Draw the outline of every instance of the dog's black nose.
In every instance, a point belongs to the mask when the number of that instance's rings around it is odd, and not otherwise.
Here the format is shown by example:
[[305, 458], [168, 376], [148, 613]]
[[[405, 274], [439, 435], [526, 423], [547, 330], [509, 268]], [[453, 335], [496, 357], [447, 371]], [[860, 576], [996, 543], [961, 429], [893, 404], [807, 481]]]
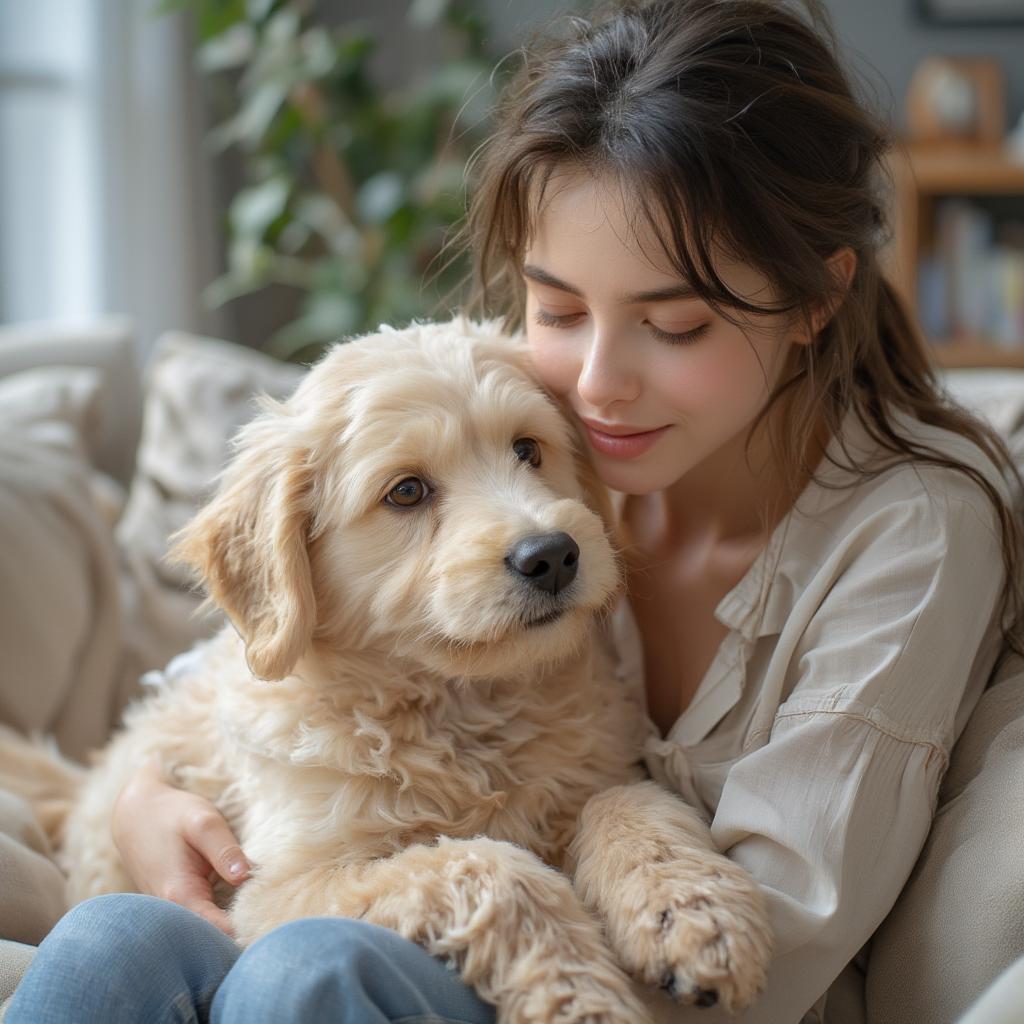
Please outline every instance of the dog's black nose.
[[526, 578], [535, 586], [554, 595], [569, 585], [578, 573], [579, 549], [572, 537], [562, 531], [540, 535], [527, 536], [518, 541], [506, 557], [505, 562], [515, 572]]

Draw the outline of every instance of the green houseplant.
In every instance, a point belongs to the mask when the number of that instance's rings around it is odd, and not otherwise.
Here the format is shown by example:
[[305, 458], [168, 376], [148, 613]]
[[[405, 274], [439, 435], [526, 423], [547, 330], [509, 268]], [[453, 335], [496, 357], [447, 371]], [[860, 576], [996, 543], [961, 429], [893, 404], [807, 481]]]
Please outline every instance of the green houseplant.
[[487, 52], [485, 23], [472, 0], [411, 0], [402, 30], [419, 33], [447, 53], [416, 81], [381, 84], [370, 71], [376, 41], [372, 25], [354, 20], [332, 28], [316, 21], [311, 0], [166, 0], [160, 10], [191, 9], [198, 32], [197, 66], [209, 79], [214, 102], [227, 114], [207, 140], [216, 151], [238, 147], [245, 185], [232, 197], [228, 212], [227, 272], [208, 286], [204, 297], [213, 307], [277, 282], [300, 290], [299, 316], [272, 335], [265, 346], [277, 356], [299, 359], [313, 358], [322, 346], [345, 335], [442, 312], [460, 299], [466, 266], [446, 253], [445, 244], [464, 212], [466, 160], [485, 135], [499, 75], [508, 69]]

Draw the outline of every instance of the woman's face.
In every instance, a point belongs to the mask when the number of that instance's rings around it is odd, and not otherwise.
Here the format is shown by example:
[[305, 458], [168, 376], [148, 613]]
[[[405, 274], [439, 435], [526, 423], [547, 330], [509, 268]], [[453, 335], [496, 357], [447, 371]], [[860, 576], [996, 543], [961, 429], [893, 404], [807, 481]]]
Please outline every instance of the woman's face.
[[[548, 195], [524, 259], [523, 272], [527, 289], [526, 332], [534, 362], [545, 386], [571, 409], [583, 425], [598, 473], [607, 486], [632, 495], [666, 489], [731, 442], [740, 439], [766, 402], [794, 336], [781, 315], [748, 317], [742, 328], [723, 320], [689, 290], [668, 264], [652, 235], [629, 223], [618, 194], [583, 174], [567, 173], [551, 178]], [[716, 268], [732, 291], [762, 304], [772, 297], [766, 280], [749, 266], [722, 259]]]

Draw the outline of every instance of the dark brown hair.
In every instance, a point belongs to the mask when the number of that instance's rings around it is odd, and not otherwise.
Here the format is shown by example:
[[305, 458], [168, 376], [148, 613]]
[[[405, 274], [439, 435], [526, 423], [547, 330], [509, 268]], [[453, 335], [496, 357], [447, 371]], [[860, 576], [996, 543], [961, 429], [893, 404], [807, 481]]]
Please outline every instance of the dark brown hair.
[[[790, 359], [754, 428], [781, 402], [771, 438], [785, 491], [794, 501], [817, 464], [806, 465], [812, 427], [823, 418], [833, 436], [851, 407], [872, 438], [895, 457], [873, 473], [852, 465], [865, 479], [906, 460], [948, 467], [965, 473], [985, 491], [999, 516], [1007, 577], [1002, 596], [1006, 646], [1024, 655], [1017, 636], [1024, 599], [1021, 577], [1022, 533], [1015, 510], [977, 469], [899, 435], [888, 414], [894, 408], [970, 439], [1003, 473], [1020, 501], [1024, 483], [1002, 438], [988, 424], [954, 402], [938, 381], [924, 338], [880, 268], [879, 252], [888, 237], [884, 156], [895, 143], [885, 123], [856, 98], [838, 57], [834, 33], [820, 0], [804, 0], [798, 8], [777, 0], [658, 0], [612, 4], [591, 18], [564, 18], [565, 31], [550, 30], [523, 51], [522, 66], [500, 100], [497, 129], [471, 163], [472, 198], [462, 238], [474, 259], [474, 312], [503, 315], [507, 329], [521, 328], [524, 305], [523, 256], [549, 179], [556, 170], [579, 169], [616, 183], [658, 239], [673, 267], [717, 313], [738, 323], [744, 314], [788, 312], [810, 326], [814, 310], [831, 309], [832, 316], [809, 345], [792, 345]], [[772, 283], [778, 302], [760, 307], [732, 293], [716, 273], [712, 243], [759, 270]], [[846, 246], [858, 257], [854, 278], [845, 290], [830, 274], [827, 257]]]

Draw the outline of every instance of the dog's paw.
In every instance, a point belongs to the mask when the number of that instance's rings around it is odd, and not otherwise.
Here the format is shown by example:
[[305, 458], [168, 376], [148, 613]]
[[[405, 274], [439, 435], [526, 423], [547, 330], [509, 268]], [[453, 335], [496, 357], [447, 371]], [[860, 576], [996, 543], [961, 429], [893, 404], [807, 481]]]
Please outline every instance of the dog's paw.
[[630, 980], [612, 960], [607, 950], [586, 959], [578, 959], [562, 949], [561, 954], [553, 953], [540, 971], [533, 967], [527, 971], [517, 970], [515, 982], [504, 990], [498, 1002], [498, 1024], [651, 1024], [650, 1016], [635, 994]]
[[660, 987], [677, 1001], [704, 1007], [719, 1004], [732, 1013], [751, 1005], [764, 986], [771, 953], [771, 937], [762, 895], [755, 882], [740, 868], [722, 857], [712, 867], [706, 864], [696, 873], [684, 865], [638, 884], [648, 891], [636, 894], [639, 899], [622, 901], [617, 921], [608, 920], [609, 939], [623, 967], [639, 982]]
[[650, 1019], [642, 1005], [633, 996], [627, 984], [619, 991], [614, 991], [576, 979], [572, 985], [549, 991], [539, 999], [526, 999], [517, 1007], [499, 1004], [498, 1024], [650, 1024]]

